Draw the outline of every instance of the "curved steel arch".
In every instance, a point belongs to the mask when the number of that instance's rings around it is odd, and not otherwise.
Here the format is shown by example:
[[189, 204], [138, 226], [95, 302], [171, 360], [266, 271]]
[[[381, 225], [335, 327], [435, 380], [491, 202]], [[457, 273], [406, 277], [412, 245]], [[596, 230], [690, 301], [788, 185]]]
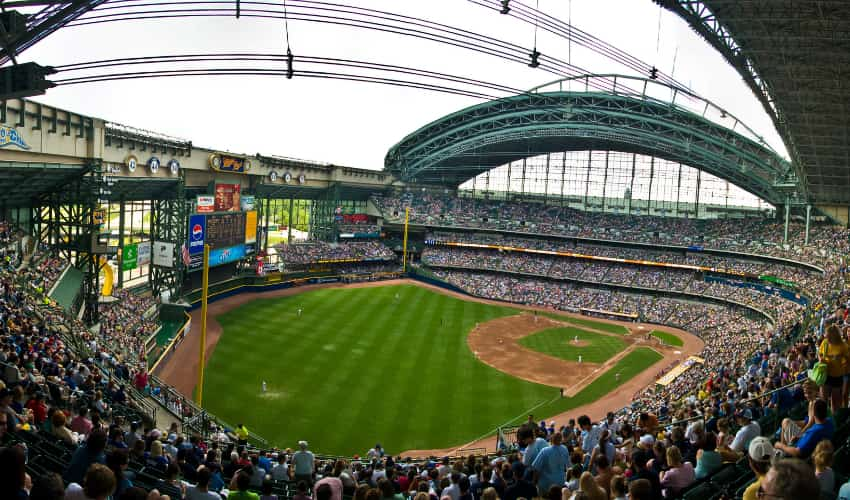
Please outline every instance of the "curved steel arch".
[[781, 203], [786, 196], [773, 186], [789, 168], [788, 163], [768, 147], [685, 109], [660, 101], [613, 93], [587, 92], [548, 92], [513, 96], [472, 106], [435, 121], [409, 135], [390, 149], [385, 158], [385, 169], [404, 180], [416, 180], [422, 182], [459, 183], [481, 172], [517, 159], [552, 152], [592, 149], [605, 149], [646, 154], [696, 167], [733, 183], [771, 203]]

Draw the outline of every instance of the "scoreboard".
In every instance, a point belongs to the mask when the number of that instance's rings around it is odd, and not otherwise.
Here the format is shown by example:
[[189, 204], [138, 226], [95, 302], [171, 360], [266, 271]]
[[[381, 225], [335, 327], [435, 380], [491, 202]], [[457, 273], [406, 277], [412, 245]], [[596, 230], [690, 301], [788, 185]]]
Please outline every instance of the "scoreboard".
[[206, 216], [206, 243], [213, 249], [229, 247], [245, 243], [245, 224], [246, 222], [244, 213], [221, 213], [219, 214], [210, 214]]

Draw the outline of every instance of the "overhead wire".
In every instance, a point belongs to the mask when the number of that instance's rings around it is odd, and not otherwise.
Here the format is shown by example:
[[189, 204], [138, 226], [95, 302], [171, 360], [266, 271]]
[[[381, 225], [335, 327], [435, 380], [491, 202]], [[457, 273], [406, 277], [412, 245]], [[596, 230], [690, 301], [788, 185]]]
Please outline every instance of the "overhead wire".
[[[278, 2], [243, 1], [241, 12], [244, 17], [278, 18], [370, 29], [429, 40], [466, 49], [520, 63], [527, 62], [528, 49], [515, 44], [460, 28], [419, 18], [372, 9], [326, 2], [310, 1], [300, 2], [297, 7], [302, 12], [293, 12], [290, 5], [285, 15], [278, 10], [257, 7], [271, 6], [278, 7]], [[199, 1], [141, 2], [135, 0], [115, 0], [97, 9], [69, 25], [70, 27], [121, 21], [186, 17], [208, 17], [229, 16], [233, 13], [231, 7], [221, 8], [217, 6], [228, 2], [215, 0]], [[548, 55], [539, 67], [559, 77], [572, 77], [586, 74], [588, 71]], [[363, 18], [357, 18], [334, 15], [328, 13], [347, 14]], [[606, 86], [593, 84], [599, 90], [604, 90]]]

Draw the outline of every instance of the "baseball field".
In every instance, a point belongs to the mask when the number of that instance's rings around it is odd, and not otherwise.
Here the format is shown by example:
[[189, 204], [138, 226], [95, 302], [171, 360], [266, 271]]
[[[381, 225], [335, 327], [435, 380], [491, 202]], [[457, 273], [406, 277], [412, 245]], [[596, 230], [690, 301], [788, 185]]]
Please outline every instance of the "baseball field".
[[206, 367], [204, 404], [212, 412], [232, 424], [241, 423], [278, 446], [293, 447], [299, 439], [309, 440], [312, 449], [331, 454], [362, 454], [378, 441], [390, 452], [458, 446], [481, 437], [501, 425], [524, 420], [529, 411], [541, 416], [553, 415], [594, 401], [658, 362], [663, 356], [651, 348], [635, 346], [624, 354], [623, 331], [611, 332], [611, 325], [590, 320], [540, 330], [524, 339], [525, 347], [561, 364], [583, 352], [587, 368], [597, 372], [571, 397], [560, 398], [560, 388], [524, 380], [479, 360], [466, 341], [472, 329], [508, 319], [532, 318], [517, 309], [461, 299], [418, 286], [394, 285], [359, 288], [328, 288], [272, 299], [257, 299], [216, 317], [224, 330]]

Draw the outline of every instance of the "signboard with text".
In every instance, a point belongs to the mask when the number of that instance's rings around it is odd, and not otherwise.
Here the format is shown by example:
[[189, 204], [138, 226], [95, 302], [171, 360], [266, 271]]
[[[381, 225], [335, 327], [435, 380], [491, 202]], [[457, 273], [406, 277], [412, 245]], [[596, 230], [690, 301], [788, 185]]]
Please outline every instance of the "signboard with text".
[[241, 191], [241, 184], [215, 184], [214, 205], [214, 210], [217, 212], [240, 211], [241, 209], [240, 197]]

